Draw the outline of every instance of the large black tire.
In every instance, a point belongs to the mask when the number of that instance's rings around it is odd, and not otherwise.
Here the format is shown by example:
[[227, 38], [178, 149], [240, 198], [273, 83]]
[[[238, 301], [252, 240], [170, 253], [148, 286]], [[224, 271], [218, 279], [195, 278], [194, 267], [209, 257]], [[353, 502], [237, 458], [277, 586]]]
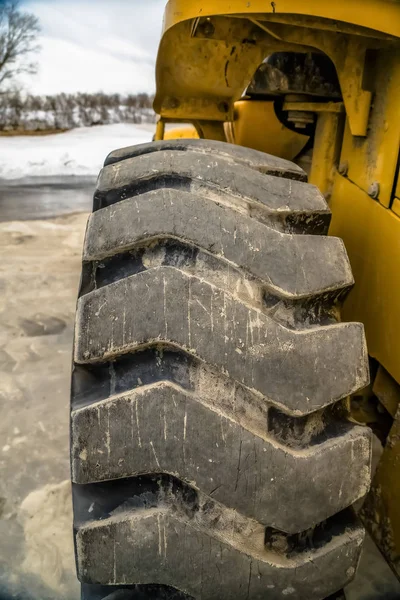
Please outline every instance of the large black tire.
[[370, 431], [341, 420], [340, 400], [367, 384], [368, 372], [363, 327], [357, 323], [337, 323], [338, 306], [354, 282], [342, 240], [326, 236], [330, 214], [324, 199], [295, 164], [248, 149], [203, 139], [148, 143], [110, 153], [100, 174], [85, 238], [81, 287], [77, 310], [72, 391], [72, 465], [77, 565], [84, 598], [192, 598], [206, 600], [322, 599], [338, 591], [354, 576], [364, 534], [348, 507], [367, 492], [370, 480]]

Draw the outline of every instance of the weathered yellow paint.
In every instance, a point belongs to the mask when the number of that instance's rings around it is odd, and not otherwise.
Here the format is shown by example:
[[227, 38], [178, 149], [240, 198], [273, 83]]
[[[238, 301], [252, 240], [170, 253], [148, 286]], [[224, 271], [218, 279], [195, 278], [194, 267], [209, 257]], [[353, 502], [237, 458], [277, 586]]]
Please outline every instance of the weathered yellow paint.
[[[167, 30], [176, 24], [186, 20], [218, 14], [230, 15], [235, 14], [251, 15], [282, 14], [316, 16], [363, 27], [400, 37], [400, 6], [396, 0], [335, 0], [335, 2], [321, 2], [321, 0], [277, 0], [273, 3], [263, 0], [209, 0], [170, 0], [167, 4], [164, 17], [163, 30]], [[340, 24], [334, 24], [339, 28]]]
[[372, 84], [374, 91], [374, 100], [369, 119], [368, 128], [368, 136], [362, 139], [352, 136], [350, 129], [347, 124], [344, 137], [340, 162], [348, 164], [348, 178], [367, 193], [372, 183], [378, 183], [380, 188], [378, 199], [384, 206], [390, 206], [399, 151], [400, 139], [400, 48], [389, 51], [382, 50], [376, 55], [373, 67], [373, 74]]
[[338, 161], [339, 151], [338, 142], [339, 123], [340, 115], [336, 112], [320, 112], [318, 117], [314, 140], [313, 161], [312, 159], [309, 181], [318, 187], [324, 195], [326, 199], [329, 199], [335, 171], [335, 166]]
[[165, 129], [165, 124], [163, 120], [161, 119], [159, 119], [156, 126], [156, 130], [154, 139], [157, 141], [163, 140], [164, 139]]
[[[193, 22], [184, 21], [165, 34], [160, 43], [156, 72], [157, 89], [154, 106], [157, 113], [170, 120], [212, 120], [224, 122], [233, 120], [233, 103], [241, 97], [243, 91], [266, 54], [265, 44], [242, 42], [250, 36], [250, 31], [256, 27], [247, 20], [241, 19], [226, 20], [222, 17], [216, 17], [213, 22], [214, 33], [212, 37], [207, 38], [201, 29], [196, 29], [196, 35], [193, 34]], [[268, 34], [263, 34], [266, 40]]]
[[228, 142], [259, 150], [285, 159], [292, 160], [299, 154], [309, 139], [308, 136], [287, 129], [278, 119], [275, 113], [273, 101], [242, 100], [235, 103], [234, 108], [234, 122], [225, 124], [225, 129]]
[[165, 140], [178, 139], [188, 139], [199, 138], [198, 134], [195, 127], [190, 125], [185, 126], [177, 126], [172, 128], [165, 131], [163, 139]]
[[200, 138], [217, 140], [226, 142], [226, 138], [224, 126], [224, 123], [220, 121], [202, 119], [200, 120], [193, 120], [194, 125]]
[[330, 205], [333, 213], [330, 233], [343, 238], [348, 252], [356, 283], [344, 305], [343, 314], [344, 320], [360, 320], [365, 325], [369, 354], [378, 360], [395, 379], [400, 383], [400, 321], [399, 317], [400, 295], [400, 218], [346, 178], [336, 174]]
[[[224, 133], [227, 142], [236, 144], [255, 149], [290, 160], [294, 159], [301, 151], [309, 139], [308, 136], [289, 130], [276, 118], [273, 102], [269, 101], [244, 100], [235, 103], [234, 121], [224, 123]], [[205, 123], [196, 124], [198, 129], [193, 125], [178, 125], [170, 130], [166, 128], [162, 138], [158, 138], [156, 133], [155, 139], [197, 138], [201, 137], [217, 139], [217, 134], [205, 129]], [[217, 122], [215, 126], [220, 126]]]
[[296, 101], [286, 101], [283, 106], [283, 110], [288, 111], [301, 111], [314, 113], [327, 112], [332, 113], [336, 113], [340, 114], [344, 113], [344, 107], [342, 102], [318, 102]]
[[[156, 69], [157, 91], [154, 103], [155, 111], [166, 118], [176, 120], [184, 118], [199, 121], [231, 121], [233, 117], [233, 105], [242, 95], [256, 69], [266, 56], [277, 51], [304, 51], [317, 50], [329, 55], [336, 67], [352, 136], [366, 136], [372, 93], [369, 89], [364, 89], [364, 66], [367, 50], [386, 47], [389, 54], [393, 51], [395, 39], [381, 33], [400, 35], [400, 28], [393, 25], [388, 27], [389, 14], [400, 24], [400, 3], [384, 2], [387, 13], [382, 21], [382, 2], [368, 2], [366, 7], [357, 1], [338, 2], [338, 6], [344, 8], [331, 30], [324, 27], [316, 28], [322, 18], [338, 18], [338, 7], [328, 9], [323, 2], [279, 2], [279, 11], [271, 12], [265, 3], [236, 1], [228, 4], [220, 2], [184, 2], [171, 0], [166, 9], [166, 25], [160, 45]], [[297, 26], [276, 21], [277, 16], [291, 12], [314, 16], [314, 28]], [[359, 28], [374, 25], [375, 35], [372, 30], [365, 31]]]

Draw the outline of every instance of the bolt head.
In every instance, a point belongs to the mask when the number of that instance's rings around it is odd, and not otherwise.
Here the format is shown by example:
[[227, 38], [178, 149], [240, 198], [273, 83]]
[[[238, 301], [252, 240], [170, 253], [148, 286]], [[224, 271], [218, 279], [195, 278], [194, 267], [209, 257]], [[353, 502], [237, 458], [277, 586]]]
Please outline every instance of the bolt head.
[[180, 103], [178, 99], [173, 97], [170, 97], [166, 99], [164, 105], [165, 103], [166, 108], [171, 109], [175, 109], [179, 107]]
[[376, 199], [378, 198], [380, 190], [380, 187], [378, 182], [375, 182], [371, 183], [368, 189], [368, 194], [371, 198]]

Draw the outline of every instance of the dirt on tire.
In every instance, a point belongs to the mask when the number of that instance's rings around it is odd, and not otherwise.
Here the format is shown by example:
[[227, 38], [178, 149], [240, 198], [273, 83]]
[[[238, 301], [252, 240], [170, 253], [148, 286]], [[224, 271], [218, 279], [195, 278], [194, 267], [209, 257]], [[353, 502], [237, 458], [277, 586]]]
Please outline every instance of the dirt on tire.
[[303, 171], [292, 163], [252, 150], [208, 140], [176, 140], [126, 148], [110, 154], [99, 177], [84, 245], [82, 278], [77, 310], [72, 384], [71, 451], [77, 567], [85, 598], [192, 598], [205, 600], [324, 599], [346, 585], [354, 577], [364, 533], [349, 507], [367, 492], [370, 481], [370, 430], [344, 421], [339, 410], [342, 400], [368, 383], [367, 355], [362, 324], [339, 322], [340, 304], [354, 283], [343, 241], [326, 235], [331, 214], [320, 191], [306, 183]]

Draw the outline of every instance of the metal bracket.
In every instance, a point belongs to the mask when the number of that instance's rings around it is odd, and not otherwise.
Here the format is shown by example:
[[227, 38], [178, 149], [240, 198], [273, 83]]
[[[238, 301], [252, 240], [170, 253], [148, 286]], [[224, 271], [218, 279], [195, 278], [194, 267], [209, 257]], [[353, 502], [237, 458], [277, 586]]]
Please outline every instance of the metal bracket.
[[369, 114], [371, 106], [372, 95], [370, 91], [362, 90], [362, 84], [364, 71], [366, 48], [364, 43], [349, 37], [347, 41], [347, 45], [346, 49], [335, 49], [333, 45], [330, 51], [330, 55], [336, 67], [341, 88], [343, 99], [347, 113], [350, 130], [353, 136], [367, 136], [367, 131]]
[[344, 113], [344, 106], [342, 102], [325, 102], [289, 101], [285, 101], [283, 107], [283, 111], [297, 111], [319, 113], [317, 112]]

